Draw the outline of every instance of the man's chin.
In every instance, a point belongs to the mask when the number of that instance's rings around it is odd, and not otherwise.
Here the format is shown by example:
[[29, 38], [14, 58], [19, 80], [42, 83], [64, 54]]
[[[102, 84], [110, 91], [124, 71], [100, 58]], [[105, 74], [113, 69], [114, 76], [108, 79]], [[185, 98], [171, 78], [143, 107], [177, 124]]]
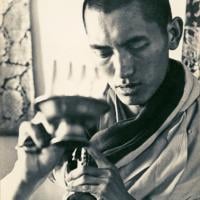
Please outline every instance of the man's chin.
[[132, 96], [128, 96], [118, 95], [119, 100], [124, 104], [127, 105], [131, 105], [129, 106], [134, 105], [140, 105], [141, 102], [137, 99], [137, 97]]

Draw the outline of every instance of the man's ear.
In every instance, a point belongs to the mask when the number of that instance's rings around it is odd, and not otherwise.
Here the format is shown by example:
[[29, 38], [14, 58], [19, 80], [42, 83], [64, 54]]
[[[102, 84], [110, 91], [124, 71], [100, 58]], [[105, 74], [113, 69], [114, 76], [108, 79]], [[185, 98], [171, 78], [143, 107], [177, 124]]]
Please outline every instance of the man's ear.
[[169, 49], [171, 50], [175, 50], [178, 46], [182, 35], [183, 29], [183, 22], [181, 18], [179, 17], [175, 17], [172, 21], [168, 23], [167, 29], [168, 33]]

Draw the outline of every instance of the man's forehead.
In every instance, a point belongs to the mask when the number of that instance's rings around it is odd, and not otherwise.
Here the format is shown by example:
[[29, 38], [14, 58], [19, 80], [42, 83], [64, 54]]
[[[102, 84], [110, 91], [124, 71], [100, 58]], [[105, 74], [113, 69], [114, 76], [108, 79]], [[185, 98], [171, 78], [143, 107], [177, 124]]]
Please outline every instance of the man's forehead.
[[[96, 4], [98, 5], [92, 4], [92, 6], [88, 5], [86, 5], [84, 13], [85, 12], [89, 11], [87, 10], [92, 10], [97, 12], [102, 13], [106, 15], [107, 14], [111, 14], [116, 11], [121, 10], [126, 10], [130, 12], [132, 10], [127, 8], [131, 8], [133, 9], [137, 8], [143, 8], [140, 5], [143, 3], [139, 2], [143, 0], [122, 0], [122, 3], [119, 3], [119, 2], [119, 0], [110, 0], [107, 2], [112, 2], [101, 6], [101, 4]], [[141, 9], [140, 10], [140, 12], [144, 12]], [[114, 3], [117, 2], [118, 2], [118, 3]]]
[[108, 13], [103, 11], [104, 10], [94, 8], [90, 8], [85, 10], [85, 18], [86, 28], [88, 24], [93, 26], [96, 24], [97, 24], [103, 27], [106, 23], [108, 19], [111, 25], [117, 22], [124, 21], [124, 24], [133, 19], [136, 18], [139, 20], [143, 19], [144, 20], [143, 16], [139, 3], [136, 2], [138, 1], [134, 1], [130, 4], [128, 4], [121, 7], [117, 9], [115, 9]]
[[[96, 23], [97, 23], [102, 26], [103, 25], [106, 23], [106, 20], [110, 20], [111, 24], [110, 22], [111, 26], [113, 20], [113, 23], [121, 21], [124, 21], [124, 24], [129, 22], [130, 21], [136, 17], [139, 23], [141, 20], [145, 20], [143, 13], [144, 12], [142, 9], [138, 0], [133, 0], [135, 1], [130, 1], [129, 4], [123, 4], [123, 6], [117, 8], [110, 11], [111, 12], [106, 12], [102, 9], [94, 7], [89, 7], [87, 6], [84, 14], [86, 30], [87, 31], [88, 26], [92, 26], [94, 27]], [[137, 23], [135, 19], [134, 23]], [[119, 27], [122, 28], [124, 27]]]
[[[105, 13], [102, 11], [94, 9], [89, 9], [86, 13], [85, 17], [86, 21], [87, 33], [89, 35], [89, 39], [92, 39], [91, 38], [97, 42], [103, 43], [103, 42], [106, 37], [106, 40], [112, 39], [112, 42], [116, 40], [113, 38], [117, 38], [118, 43], [123, 43], [125, 38], [123, 37], [129, 37], [129, 34], [131, 34], [130, 38], [131, 37], [133, 37], [135, 33], [136, 35], [134, 36], [142, 35], [146, 30], [146, 23], [143, 18], [142, 14], [140, 14], [140, 10], [138, 6], [134, 6], [133, 10], [130, 6], [129, 6], [116, 10], [115, 10], [109, 13]], [[92, 42], [93, 44], [93, 41], [89, 41]]]

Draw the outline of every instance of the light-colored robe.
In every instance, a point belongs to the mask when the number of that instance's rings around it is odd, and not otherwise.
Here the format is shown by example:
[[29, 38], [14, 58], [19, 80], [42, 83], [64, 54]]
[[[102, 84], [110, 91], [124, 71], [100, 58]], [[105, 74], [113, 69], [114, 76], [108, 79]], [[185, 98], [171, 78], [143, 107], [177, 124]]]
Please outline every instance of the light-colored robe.
[[[187, 68], [184, 68], [185, 82], [184, 91], [179, 103], [174, 110], [168, 117], [159, 129], [139, 147], [135, 150], [127, 154], [116, 163], [116, 167], [118, 168], [128, 192], [137, 200], [143, 199], [162, 200], [195, 200], [200, 199], [200, 84]], [[56, 174], [56, 182], [60, 185], [65, 185], [63, 178], [63, 174], [67, 166], [63, 165], [62, 170], [57, 170], [61, 172]], [[116, 153], [119, 149], [117, 148], [126, 148], [126, 146], [109, 149], [109, 154]], [[104, 153], [108, 155], [106, 151]]]
[[198, 82], [186, 68], [184, 68], [185, 74], [185, 86], [183, 95], [179, 103], [174, 111], [170, 115], [159, 129], [143, 144], [137, 149], [128, 154], [116, 163], [116, 165], [120, 172], [122, 178], [127, 189], [132, 196], [138, 200], [141, 199], [155, 199], [184, 200], [188, 199], [193, 200], [200, 199], [200, 85]]

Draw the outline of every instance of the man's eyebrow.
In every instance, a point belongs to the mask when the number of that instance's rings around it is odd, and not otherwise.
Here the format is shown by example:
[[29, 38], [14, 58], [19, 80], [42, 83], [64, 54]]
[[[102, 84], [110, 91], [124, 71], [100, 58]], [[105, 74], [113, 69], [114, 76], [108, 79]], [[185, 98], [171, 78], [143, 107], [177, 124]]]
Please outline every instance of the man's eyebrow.
[[95, 44], [91, 44], [90, 46], [91, 48], [100, 50], [107, 49], [111, 49], [111, 47], [109, 46], [104, 45], [106, 46], [104, 46]]
[[130, 38], [123, 42], [118, 44], [120, 46], [125, 46], [129, 44], [130, 43], [135, 43], [141, 41], [148, 41], [148, 39], [144, 36], [135, 36], [131, 38]]
[[[133, 43], [141, 41], [148, 41], [148, 39], [144, 36], [135, 36], [131, 38], [130, 38], [125, 41], [122, 41], [124, 42], [118, 44], [118, 46], [125, 46], [129, 44], [129, 43]], [[107, 49], [113, 49], [109, 46], [103, 45], [94, 44], [91, 44], [90, 47], [94, 49], [102, 50]]]

